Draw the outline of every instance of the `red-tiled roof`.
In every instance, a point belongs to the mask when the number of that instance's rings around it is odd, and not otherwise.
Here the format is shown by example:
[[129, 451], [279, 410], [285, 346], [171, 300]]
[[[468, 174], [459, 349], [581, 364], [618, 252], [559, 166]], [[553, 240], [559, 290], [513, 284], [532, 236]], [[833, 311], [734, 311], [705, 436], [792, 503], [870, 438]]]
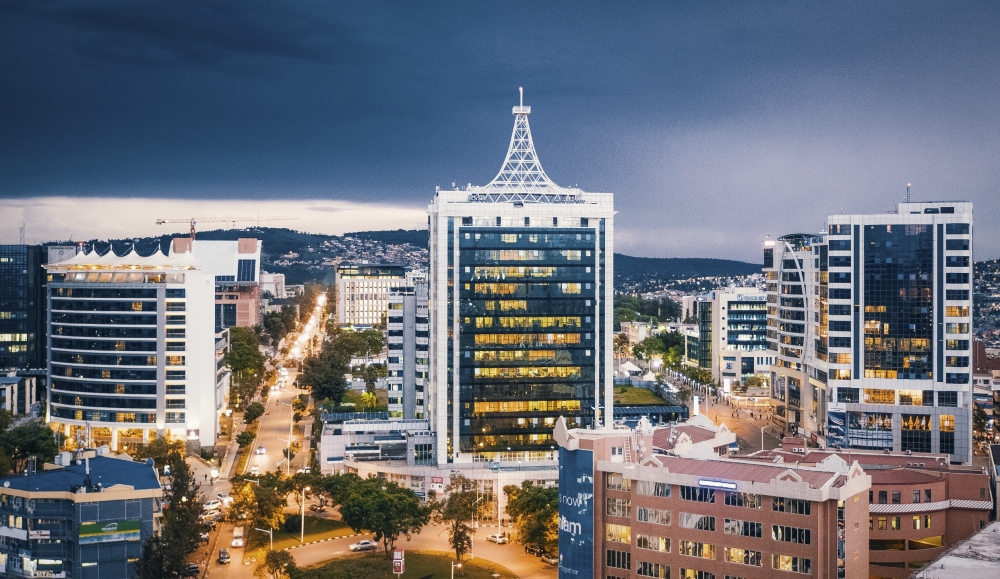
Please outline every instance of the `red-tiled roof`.
[[842, 474], [794, 468], [787, 465], [775, 465], [753, 464], [736, 460], [707, 460], [682, 458], [663, 455], [655, 455], [661, 464], [669, 469], [671, 473], [708, 477], [731, 481], [769, 482], [777, 478], [786, 471], [792, 470], [813, 488], [821, 488], [832, 479], [839, 479], [834, 486], [841, 486], [846, 479]]
[[654, 431], [653, 438], [653, 442], [655, 447], [666, 449], [672, 448], [682, 433], [686, 433], [690, 438], [693, 443], [697, 443], [710, 440], [716, 437], [716, 432], [701, 427], [688, 425], [686, 426], [677, 426], [673, 428], [674, 434], [674, 443], [669, 442], [671, 428], [659, 428]]
[[910, 468], [896, 468], [888, 470], [878, 470], [876, 469], [865, 471], [871, 476], [873, 485], [899, 485], [922, 484], [934, 482], [939, 482], [943, 479], [935, 475]]

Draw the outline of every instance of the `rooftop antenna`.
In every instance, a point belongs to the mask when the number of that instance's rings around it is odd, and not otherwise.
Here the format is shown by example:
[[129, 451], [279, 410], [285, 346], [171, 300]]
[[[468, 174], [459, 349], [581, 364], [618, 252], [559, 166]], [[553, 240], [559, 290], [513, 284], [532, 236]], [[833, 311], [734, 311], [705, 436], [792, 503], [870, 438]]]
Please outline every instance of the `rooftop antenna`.
[[520, 106], [523, 107], [523, 87], [519, 87], [520, 102]]
[[910, 201], [910, 195], [912, 183], [907, 183], [906, 188], [906, 195], [905, 200], [908, 204]]

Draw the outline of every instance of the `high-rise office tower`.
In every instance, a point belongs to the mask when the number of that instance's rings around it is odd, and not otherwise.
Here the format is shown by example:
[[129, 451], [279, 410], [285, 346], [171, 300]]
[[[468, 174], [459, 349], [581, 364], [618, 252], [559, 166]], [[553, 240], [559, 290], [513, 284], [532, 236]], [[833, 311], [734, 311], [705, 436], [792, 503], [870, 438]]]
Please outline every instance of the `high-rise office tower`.
[[426, 412], [425, 406], [429, 368], [428, 291], [426, 276], [410, 274], [405, 282], [389, 288], [387, 325], [388, 367], [388, 409], [391, 418], [424, 419]]
[[772, 395], [777, 405], [776, 419], [785, 418], [789, 430], [801, 429], [826, 435], [829, 446], [950, 454], [954, 463], [968, 463], [972, 457], [971, 313], [972, 303], [972, 204], [967, 202], [904, 203], [893, 213], [866, 215], [830, 215], [827, 235], [789, 235], [765, 246], [765, 270], [768, 276], [770, 345], [778, 354], [772, 370]]
[[833, 397], [829, 415], [832, 439], [835, 425], [844, 424], [844, 432], [838, 431], [838, 443], [856, 447], [951, 454], [954, 462], [971, 463], [972, 416], [971, 345], [973, 207], [969, 202], [900, 203], [896, 213], [869, 215], [833, 215], [829, 217], [829, 385]]
[[611, 408], [613, 261], [613, 195], [560, 187], [547, 178], [536, 156], [528, 122], [530, 106], [513, 107], [515, 122], [507, 156], [498, 175], [488, 185], [437, 192], [429, 208], [430, 242], [429, 300], [431, 364], [427, 414], [436, 436], [437, 462], [553, 460], [557, 457], [551, 431], [558, 416], [566, 416], [570, 426], [592, 426], [600, 406]]
[[221, 408], [216, 401], [216, 358], [213, 321], [214, 280], [189, 253], [138, 255], [132, 250], [120, 257], [110, 250], [101, 256], [95, 250], [47, 267], [49, 346], [48, 372], [50, 379], [47, 420], [69, 440], [109, 445], [115, 450], [131, 451], [159, 435], [186, 441], [192, 451], [215, 444]]

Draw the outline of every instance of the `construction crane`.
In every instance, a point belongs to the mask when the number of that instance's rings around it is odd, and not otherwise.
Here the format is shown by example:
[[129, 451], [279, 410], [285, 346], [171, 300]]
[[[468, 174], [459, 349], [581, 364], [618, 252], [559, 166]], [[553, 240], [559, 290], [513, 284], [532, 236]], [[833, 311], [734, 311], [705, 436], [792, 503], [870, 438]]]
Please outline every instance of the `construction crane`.
[[291, 216], [258, 216], [256, 217], [199, 217], [185, 218], [163, 219], [157, 219], [155, 224], [159, 225], [173, 223], [190, 223], [190, 238], [194, 241], [196, 234], [196, 223], [232, 223], [234, 228], [237, 222], [257, 221], [259, 226], [259, 221], [292, 220], [299, 219], [299, 217]]

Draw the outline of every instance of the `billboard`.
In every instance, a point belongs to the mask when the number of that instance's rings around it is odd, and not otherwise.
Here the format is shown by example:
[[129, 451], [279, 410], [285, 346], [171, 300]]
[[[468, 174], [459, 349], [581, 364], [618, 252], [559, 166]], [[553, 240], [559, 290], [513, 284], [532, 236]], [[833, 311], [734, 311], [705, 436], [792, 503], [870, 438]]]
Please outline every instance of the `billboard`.
[[569, 450], [559, 447], [559, 478], [559, 579], [591, 579], [594, 575], [594, 503], [593, 452], [589, 450]]
[[78, 544], [82, 545], [91, 544], [126, 541], [140, 541], [140, 521], [124, 520], [93, 523], [84, 523], [80, 525], [79, 532]]

